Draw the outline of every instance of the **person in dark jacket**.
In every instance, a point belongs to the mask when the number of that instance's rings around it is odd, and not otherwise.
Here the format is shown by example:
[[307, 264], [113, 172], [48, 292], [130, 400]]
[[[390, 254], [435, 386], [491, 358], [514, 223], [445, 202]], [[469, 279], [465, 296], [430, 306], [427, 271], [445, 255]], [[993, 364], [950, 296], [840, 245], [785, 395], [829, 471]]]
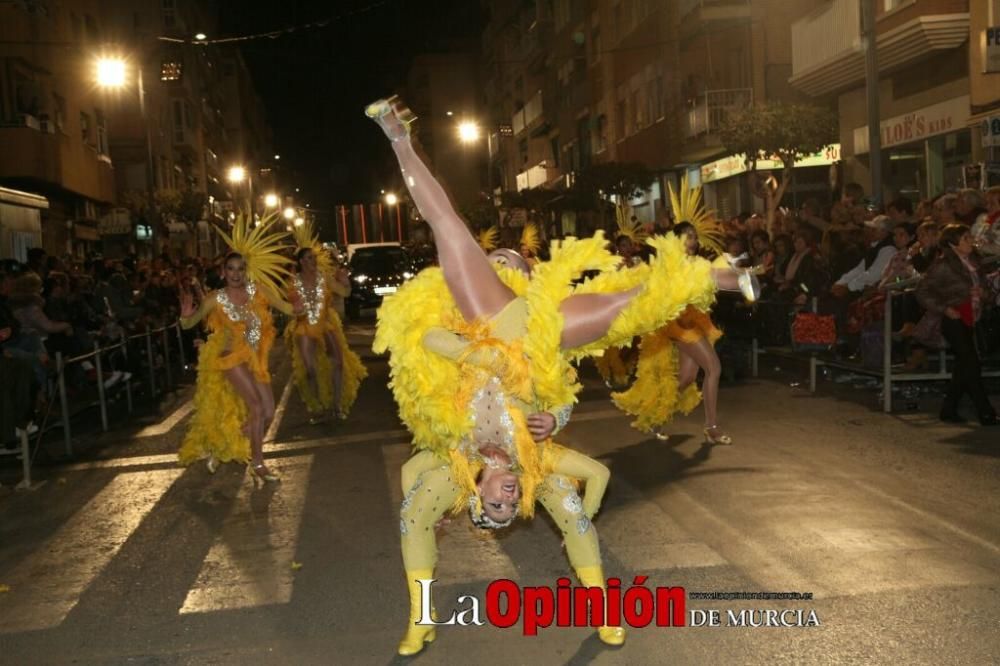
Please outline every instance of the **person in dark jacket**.
[[940, 242], [941, 256], [928, 270], [917, 291], [917, 298], [928, 314], [941, 316], [941, 332], [956, 357], [951, 380], [941, 410], [941, 421], [962, 422], [957, 409], [962, 398], [966, 393], [972, 398], [981, 425], [997, 425], [997, 415], [987, 396], [981, 377], [981, 362], [975, 345], [974, 326], [980, 315], [984, 301], [982, 284], [984, 284], [973, 248], [971, 233], [967, 225], [949, 224], [942, 230]]

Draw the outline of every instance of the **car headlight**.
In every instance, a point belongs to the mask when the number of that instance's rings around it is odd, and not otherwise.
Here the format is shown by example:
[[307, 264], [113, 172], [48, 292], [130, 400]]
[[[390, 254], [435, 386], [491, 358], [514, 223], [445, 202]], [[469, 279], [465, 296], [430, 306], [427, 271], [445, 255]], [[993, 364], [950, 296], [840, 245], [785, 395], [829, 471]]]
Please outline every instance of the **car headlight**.
[[415, 274], [409, 271], [404, 271], [402, 275], [405, 280], [413, 279], [414, 275]]
[[364, 284], [368, 280], [368, 276], [363, 274], [352, 277], [356, 283], [360, 284]]

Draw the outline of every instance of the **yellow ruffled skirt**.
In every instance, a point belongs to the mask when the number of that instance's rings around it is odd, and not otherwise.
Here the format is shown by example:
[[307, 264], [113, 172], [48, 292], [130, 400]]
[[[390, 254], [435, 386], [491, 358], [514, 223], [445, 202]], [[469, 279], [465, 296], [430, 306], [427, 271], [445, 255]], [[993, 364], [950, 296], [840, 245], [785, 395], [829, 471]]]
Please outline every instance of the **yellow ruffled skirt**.
[[[359, 356], [351, 350], [347, 343], [339, 316], [330, 308], [325, 319], [312, 326], [303, 318], [292, 321], [285, 330], [285, 339], [292, 361], [293, 376], [298, 393], [310, 413], [315, 414], [333, 409], [333, 362], [327, 347], [326, 333], [330, 332], [341, 351], [342, 365], [342, 386], [340, 403], [337, 407], [342, 414], [347, 415], [356, 399], [361, 382], [368, 374]], [[316, 391], [310, 381], [299, 349], [298, 340], [299, 336], [308, 336], [316, 341]]]
[[621, 410], [637, 418], [631, 425], [644, 432], [650, 432], [670, 422], [677, 413], [687, 414], [694, 410], [701, 401], [701, 394], [696, 384], [692, 383], [682, 392], [678, 393], [678, 351], [674, 342], [694, 343], [703, 338], [714, 343], [722, 334], [706, 313], [689, 306], [677, 319], [654, 332], [642, 337], [634, 382], [627, 390], [612, 394], [612, 399]]

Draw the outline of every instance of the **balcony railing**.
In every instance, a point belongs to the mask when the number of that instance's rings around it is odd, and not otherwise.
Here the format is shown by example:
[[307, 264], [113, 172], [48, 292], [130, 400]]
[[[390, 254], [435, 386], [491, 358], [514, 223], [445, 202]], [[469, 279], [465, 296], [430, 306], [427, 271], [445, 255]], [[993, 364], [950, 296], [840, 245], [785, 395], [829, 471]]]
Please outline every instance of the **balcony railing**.
[[516, 112], [512, 117], [512, 129], [515, 136], [531, 125], [536, 120], [542, 115], [543, 111], [542, 93], [539, 91], [532, 97], [524, 107]]
[[517, 191], [539, 187], [559, 177], [560, 173], [559, 169], [547, 166], [547, 163], [543, 161], [525, 171], [518, 173], [516, 177]]
[[716, 132], [726, 120], [730, 112], [751, 106], [753, 102], [753, 90], [749, 88], [740, 88], [736, 89], [710, 90], [700, 95], [688, 111], [686, 127], [686, 137], [691, 138]]
[[793, 23], [791, 32], [793, 57], [792, 62], [794, 77], [844, 53], [861, 50], [860, 19], [860, 3], [856, 0], [836, 0], [823, 5], [817, 10]]

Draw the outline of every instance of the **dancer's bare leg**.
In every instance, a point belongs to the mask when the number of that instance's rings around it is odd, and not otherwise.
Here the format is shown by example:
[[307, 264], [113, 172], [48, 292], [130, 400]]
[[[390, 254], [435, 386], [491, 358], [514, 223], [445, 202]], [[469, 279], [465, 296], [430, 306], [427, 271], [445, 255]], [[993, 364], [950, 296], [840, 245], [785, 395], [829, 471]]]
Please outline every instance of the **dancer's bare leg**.
[[715, 429], [717, 425], [717, 405], [719, 385], [721, 374], [721, 362], [711, 342], [704, 338], [695, 343], [676, 342], [682, 358], [689, 357], [704, 371], [702, 390], [705, 414], [705, 423], [708, 428]]
[[318, 395], [318, 381], [316, 367], [316, 343], [314, 339], [307, 335], [299, 335], [297, 341], [302, 362], [306, 372], [306, 378], [314, 395]]
[[335, 413], [340, 413], [343, 381], [343, 358], [342, 351], [334, 336], [331, 333], [327, 332], [324, 337], [327, 352], [331, 362], [331, 371], [333, 374], [333, 407]]
[[679, 349], [678, 393], [683, 391], [696, 380], [699, 366], [693, 358]]
[[434, 234], [440, 266], [452, 296], [466, 320], [492, 317], [516, 296], [499, 278], [469, 229], [456, 211], [447, 193], [431, 172], [415, 148], [405, 126], [393, 112], [375, 119], [387, 134], [399, 162], [406, 186], [420, 213], [430, 226]]
[[625, 292], [582, 294], [570, 296], [560, 303], [560, 310], [564, 318], [561, 342], [562, 349], [569, 349], [581, 346], [599, 339], [606, 334], [614, 320], [642, 288], [637, 287]]
[[252, 463], [256, 465], [262, 463], [262, 442], [264, 431], [262, 425], [262, 416], [263, 412], [260, 397], [253, 374], [246, 366], [241, 365], [225, 371], [225, 375], [237, 393], [244, 402], [247, 409], [247, 422], [245, 430], [250, 442]]

